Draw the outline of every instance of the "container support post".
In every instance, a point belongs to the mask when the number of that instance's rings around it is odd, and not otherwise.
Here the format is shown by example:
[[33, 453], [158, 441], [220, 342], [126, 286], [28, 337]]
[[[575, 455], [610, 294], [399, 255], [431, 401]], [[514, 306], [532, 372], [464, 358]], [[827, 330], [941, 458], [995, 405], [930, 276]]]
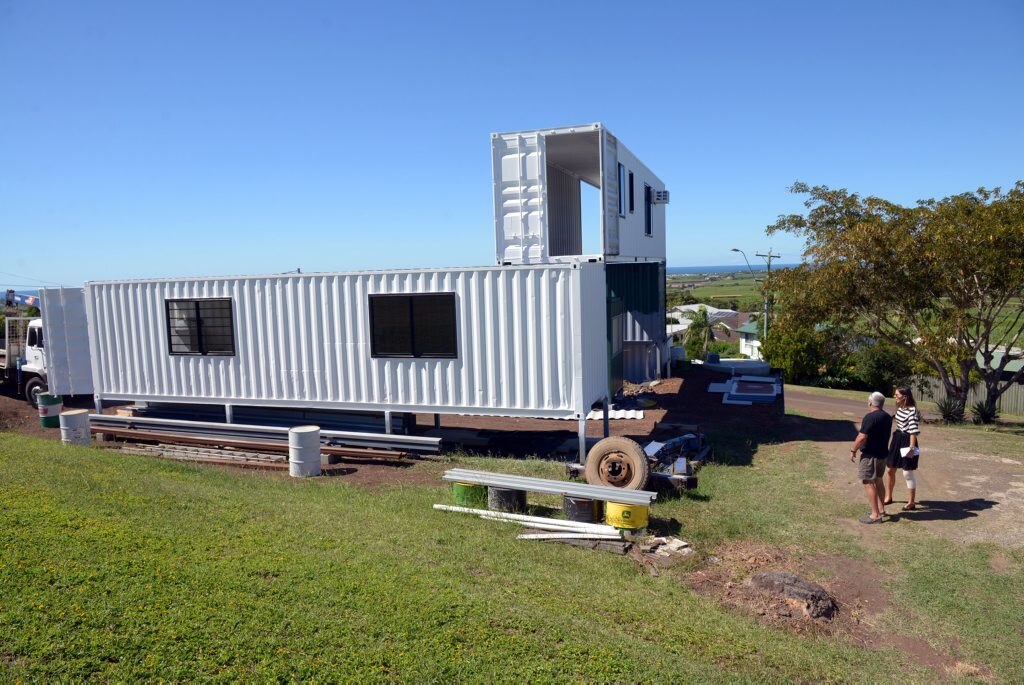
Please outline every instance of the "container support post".
[[234, 423], [233, 412], [233, 405], [229, 404], [224, 404], [225, 412], [225, 420], [228, 425]]
[[102, 414], [102, 396], [97, 392], [94, 396], [94, 406], [96, 414]]
[[392, 414], [391, 410], [384, 410], [384, 426], [386, 434], [392, 434]]
[[603, 431], [603, 437], [607, 438], [610, 434], [609, 413], [609, 407], [610, 403], [607, 396], [603, 398], [602, 405]]
[[586, 460], [586, 415], [581, 413], [578, 422], [578, 459], [580, 464], [585, 464]]
[[436, 429], [440, 429], [441, 427], [441, 418], [439, 413], [434, 413], [434, 428]]

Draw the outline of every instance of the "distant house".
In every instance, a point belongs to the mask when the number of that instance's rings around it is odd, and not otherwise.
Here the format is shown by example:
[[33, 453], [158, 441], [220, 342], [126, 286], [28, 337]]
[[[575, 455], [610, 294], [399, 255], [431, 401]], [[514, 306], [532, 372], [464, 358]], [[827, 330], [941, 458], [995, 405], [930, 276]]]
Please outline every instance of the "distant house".
[[762, 359], [760, 347], [761, 347], [760, 335], [762, 328], [756, 321], [750, 321], [735, 330], [740, 337], [740, 353], [745, 355], [752, 359], [758, 360]]
[[742, 351], [742, 339], [738, 331], [750, 321], [752, 314], [725, 309], [721, 309], [705, 304], [675, 306], [668, 314], [668, 318], [672, 319], [677, 322], [666, 325], [666, 332], [668, 337], [675, 340], [681, 337], [690, 326], [692, 319], [684, 313], [689, 312], [694, 312], [703, 307], [707, 310], [709, 322], [723, 325], [727, 330], [715, 329], [714, 336], [716, 341], [725, 342], [740, 342]]
[[[1010, 352], [1011, 359], [1007, 364], [1002, 373], [1000, 379], [1002, 381], [1009, 381], [1024, 365], [1024, 359], [1021, 359], [1022, 355], [1022, 351], [1017, 348], [1012, 348]], [[997, 368], [1002, 361], [1005, 352], [1005, 348], [993, 350], [991, 364], [991, 368]], [[979, 367], [984, 367], [984, 359], [982, 353], [978, 352], [976, 357]], [[1024, 384], [1024, 377], [1019, 382]]]
[[714, 322], [720, 319], [736, 315], [737, 312], [727, 309], [720, 309], [710, 305], [702, 304], [688, 304], [674, 307], [668, 314], [678, 320], [689, 321], [685, 314], [690, 313], [694, 313], [702, 308], [707, 310], [709, 321]]

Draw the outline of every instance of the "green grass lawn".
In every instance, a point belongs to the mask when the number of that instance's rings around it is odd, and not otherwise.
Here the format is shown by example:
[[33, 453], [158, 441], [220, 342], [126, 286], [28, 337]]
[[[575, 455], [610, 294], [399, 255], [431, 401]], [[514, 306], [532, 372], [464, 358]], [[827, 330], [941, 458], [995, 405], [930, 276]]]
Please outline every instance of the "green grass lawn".
[[753, 277], [748, 274], [736, 273], [731, 280], [717, 280], [691, 289], [691, 293], [699, 299], [728, 297], [732, 298], [753, 297], [761, 297], [761, 291], [760, 286]]
[[[517, 526], [431, 510], [432, 503], [452, 501], [440, 479], [435, 486], [356, 487], [337, 477], [296, 481], [277, 475], [167, 462], [0, 433], [0, 680], [135, 679], [489, 681], [557, 680], [749, 682], [927, 680], [928, 672], [912, 667], [894, 649], [871, 652], [827, 637], [805, 637], [767, 627], [691, 593], [673, 573], [651, 577], [627, 558], [563, 546], [516, 541]], [[1021, 644], [1004, 638], [1024, 632], [1022, 554], [1006, 550], [1019, 570], [1000, 576], [987, 572], [988, 546], [955, 547], [903, 525], [892, 526], [886, 550], [863, 549], [835, 526], [835, 518], [859, 515], [860, 506], [808, 496], [825, 482], [825, 462], [814, 444], [786, 439], [787, 427], [772, 439], [758, 441], [735, 431], [713, 437], [722, 462], [704, 467], [698, 492], [664, 500], [651, 511], [656, 524], [690, 541], [705, 554], [725, 541], [748, 540], [778, 545], [798, 556], [834, 551], [872, 560], [886, 572], [903, 610], [885, 619], [893, 625], [938, 642], [955, 634], [964, 653], [1009, 680], [1024, 672]], [[457, 457], [457, 464], [558, 478], [562, 467], [550, 462]], [[435, 463], [412, 467], [437, 472]]]

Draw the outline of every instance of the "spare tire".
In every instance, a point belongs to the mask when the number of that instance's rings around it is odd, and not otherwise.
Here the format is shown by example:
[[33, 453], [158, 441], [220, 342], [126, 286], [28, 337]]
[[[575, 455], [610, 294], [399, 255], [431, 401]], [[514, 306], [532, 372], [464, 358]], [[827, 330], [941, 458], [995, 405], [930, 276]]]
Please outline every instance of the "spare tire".
[[628, 438], [615, 436], [603, 439], [594, 446], [588, 454], [585, 466], [585, 477], [589, 484], [610, 486], [634, 490], [643, 489], [648, 479], [649, 469], [647, 458], [639, 444]]

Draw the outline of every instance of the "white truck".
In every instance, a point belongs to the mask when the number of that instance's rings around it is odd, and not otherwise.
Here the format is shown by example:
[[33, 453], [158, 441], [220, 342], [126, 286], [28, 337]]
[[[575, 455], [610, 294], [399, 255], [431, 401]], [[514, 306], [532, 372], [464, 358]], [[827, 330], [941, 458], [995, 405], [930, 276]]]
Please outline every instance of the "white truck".
[[5, 319], [3, 347], [0, 351], [0, 374], [6, 382], [14, 382], [18, 384], [18, 390], [33, 406], [37, 406], [37, 396], [47, 390], [47, 378], [46, 359], [44, 348], [42, 318], [8, 317]]
[[[87, 333], [81, 289], [49, 288], [49, 307], [32, 296], [31, 302], [14, 301], [18, 304], [29, 304], [40, 307], [43, 316], [37, 318], [7, 316], [3, 328], [4, 337], [0, 344], [0, 380], [16, 384], [18, 393], [34, 406], [38, 405], [38, 395], [49, 390], [63, 395], [92, 395], [92, 384]], [[8, 305], [12, 295], [8, 292]]]

